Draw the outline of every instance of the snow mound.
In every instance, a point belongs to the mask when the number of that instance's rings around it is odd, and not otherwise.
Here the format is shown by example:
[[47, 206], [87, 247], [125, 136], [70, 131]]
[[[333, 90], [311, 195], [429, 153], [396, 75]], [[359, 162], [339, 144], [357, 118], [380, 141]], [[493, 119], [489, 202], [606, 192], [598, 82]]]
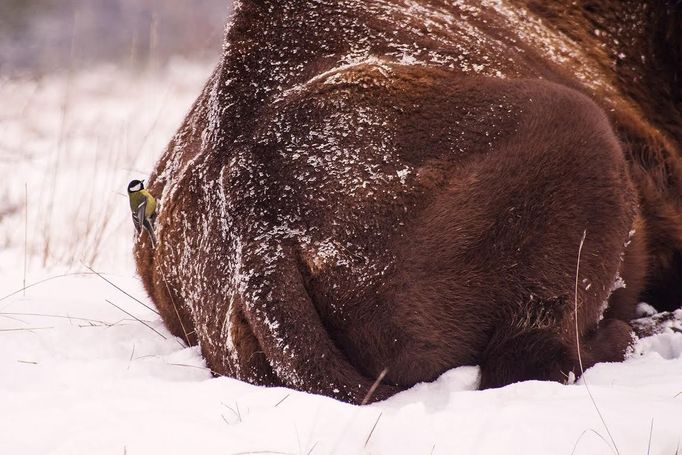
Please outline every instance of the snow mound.
[[[0, 300], [0, 364], [1, 454], [177, 454], [200, 453], [383, 454], [448, 453], [515, 454], [571, 454], [576, 443], [575, 454], [607, 454], [613, 452], [597, 433], [609, 440], [581, 379], [574, 385], [530, 381], [488, 391], [477, 391], [478, 367], [462, 367], [446, 372], [434, 383], [420, 384], [384, 402], [362, 408], [288, 389], [255, 387], [229, 378], [213, 378], [196, 348], [186, 348], [181, 341], [168, 333], [157, 315], [94, 274], [61, 277]], [[667, 329], [638, 341], [631, 357], [623, 363], [599, 364], [587, 371], [585, 378], [621, 454], [674, 454], [682, 429], [682, 333]], [[135, 277], [106, 275], [108, 279], [149, 306], [139, 282]], [[653, 436], [649, 450], [649, 429], [653, 419]], [[682, 323], [682, 311], [675, 314], [676, 323]]]

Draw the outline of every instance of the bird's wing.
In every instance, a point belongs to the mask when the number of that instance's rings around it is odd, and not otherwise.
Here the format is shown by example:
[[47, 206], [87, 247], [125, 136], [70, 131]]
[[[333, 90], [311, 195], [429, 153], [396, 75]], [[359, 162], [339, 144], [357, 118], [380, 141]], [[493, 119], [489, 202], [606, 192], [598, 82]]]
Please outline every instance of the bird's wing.
[[146, 218], [145, 213], [147, 201], [146, 198], [142, 200], [142, 202], [138, 205], [137, 210], [137, 214], [138, 222], [142, 223], [145, 219]]
[[138, 233], [138, 235], [141, 230], [141, 226], [137, 213], [134, 213], [133, 211], [132, 216], [133, 222], [136, 229]]

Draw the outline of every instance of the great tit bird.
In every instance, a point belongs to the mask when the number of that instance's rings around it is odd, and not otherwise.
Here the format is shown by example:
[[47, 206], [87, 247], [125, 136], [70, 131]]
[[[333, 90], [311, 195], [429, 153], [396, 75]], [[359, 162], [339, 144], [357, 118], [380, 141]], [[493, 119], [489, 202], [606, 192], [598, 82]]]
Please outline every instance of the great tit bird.
[[128, 193], [133, 222], [139, 235], [143, 226], [146, 229], [150, 236], [152, 247], [155, 247], [156, 241], [154, 233], [154, 224], [157, 214], [157, 203], [155, 199], [144, 187], [144, 180], [132, 180], [128, 186]]

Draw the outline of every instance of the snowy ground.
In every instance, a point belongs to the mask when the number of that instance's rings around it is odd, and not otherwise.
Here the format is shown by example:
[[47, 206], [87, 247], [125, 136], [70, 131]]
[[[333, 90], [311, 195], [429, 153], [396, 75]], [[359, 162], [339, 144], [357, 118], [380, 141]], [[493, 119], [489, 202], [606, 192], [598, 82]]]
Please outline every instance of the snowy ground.
[[[491, 391], [476, 391], [477, 367], [453, 369], [433, 384], [422, 384], [387, 401], [362, 408], [285, 389], [264, 389], [225, 378], [212, 378], [197, 350], [170, 336], [154, 312], [142, 305], [151, 305], [133, 271], [130, 257], [132, 229], [125, 196], [127, 180], [147, 174], [209, 74], [211, 65], [177, 62], [155, 73], [132, 74], [108, 67], [36, 80], [0, 81], [0, 290], [0, 454], [186, 454], [190, 453], [257, 454], [616, 454], [596, 407], [601, 412], [620, 454], [676, 455], [682, 434], [682, 310], [662, 333], [638, 341], [635, 353], [624, 363], [597, 365], [585, 374], [596, 408], [583, 381], [571, 386], [530, 381]], [[37, 283], [22, 293], [26, 256], [26, 284]], [[86, 265], [106, 274], [93, 276]], [[122, 293], [114, 284], [140, 301]]]

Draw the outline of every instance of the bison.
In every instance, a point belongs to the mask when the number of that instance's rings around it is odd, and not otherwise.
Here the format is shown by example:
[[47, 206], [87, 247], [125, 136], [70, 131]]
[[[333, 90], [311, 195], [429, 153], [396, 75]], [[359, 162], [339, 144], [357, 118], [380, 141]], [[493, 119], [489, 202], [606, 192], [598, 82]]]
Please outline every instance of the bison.
[[150, 177], [149, 188], [161, 201], [155, 249], [144, 234], [133, 247], [139, 274], [171, 333], [199, 346], [212, 371], [259, 385], [281, 385], [354, 403], [380, 400], [459, 365], [481, 365], [481, 389], [531, 379], [562, 381], [597, 362], [622, 360], [632, 340], [631, 321], [640, 298], [665, 311], [682, 303], [682, 12], [673, 2], [586, 0], [243, 0], [237, 3], [225, 36], [222, 58]]

